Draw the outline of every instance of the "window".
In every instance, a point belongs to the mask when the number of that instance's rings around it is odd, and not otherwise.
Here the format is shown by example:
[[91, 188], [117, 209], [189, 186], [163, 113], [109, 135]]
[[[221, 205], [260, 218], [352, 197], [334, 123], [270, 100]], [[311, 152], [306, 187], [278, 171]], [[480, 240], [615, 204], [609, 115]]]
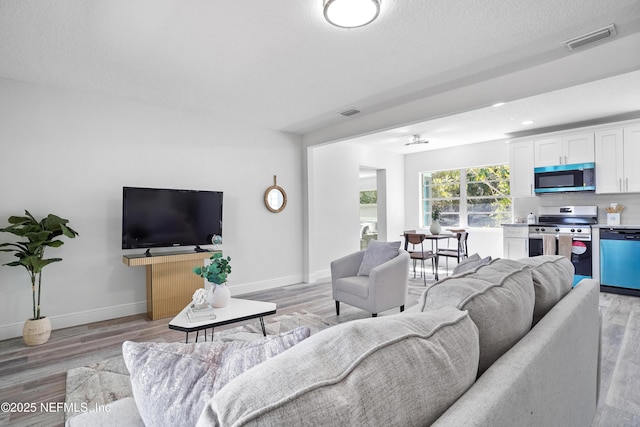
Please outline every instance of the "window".
[[509, 165], [492, 166], [433, 172], [425, 172], [421, 173], [422, 189], [422, 226], [428, 226], [431, 222], [431, 213], [436, 206], [440, 212], [440, 223], [446, 227], [498, 227], [503, 223], [510, 222], [512, 217], [512, 203], [510, 195], [509, 170]]

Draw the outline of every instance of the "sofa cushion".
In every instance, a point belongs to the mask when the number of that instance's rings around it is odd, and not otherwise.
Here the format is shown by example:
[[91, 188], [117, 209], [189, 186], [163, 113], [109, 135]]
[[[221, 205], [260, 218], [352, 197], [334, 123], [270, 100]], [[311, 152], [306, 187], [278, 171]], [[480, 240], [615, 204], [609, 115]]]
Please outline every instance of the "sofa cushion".
[[424, 291], [418, 305], [423, 312], [447, 306], [453, 306], [461, 310], [468, 310], [471, 318], [479, 329], [480, 345], [480, 358], [478, 375], [480, 375], [496, 360], [510, 348], [530, 330], [532, 323], [534, 303], [535, 298], [531, 274], [528, 267], [516, 261], [497, 259], [476, 269], [456, 276], [451, 276], [437, 282]]
[[434, 312], [393, 315], [352, 321], [332, 327], [314, 335], [286, 352], [235, 378], [209, 401], [197, 425], [263, 425], [284, 426], [339, 425], [350, 426], [429, 425], [472, 385], [476, 375], [479, 351], [477, 329], [466, 312], [449, 307]]
[[123, 354], [126, 365], [130, 372], [133, 396], [145, 425], [162, 426], [194, 425], [207, 401], [228, 382], [250, 368], [286, 350], [309, 336], [310, 328], [302, 327], [279, 335], [252, 342], [236, 341], [227, 342], [219, 341], [185, 344], [181, 343], [123, 342]]
[[367, 249], [365, 251], [358, 273], [361, 276], [368, 276], [372, 269], [394, 258], [398, 255], [401, 242], [400, 241], [392, 242], [382, 242], [375, 240], [371, 240], [368, 245]]
[[486, 257], [482, 259], [477, 253], [472, 255], [467, 258], [460, 261], [453, 270], [452, 275], [456, 275], [462, 273], [472, 270], [480, 266], [488, 264], [492, 260], [491, 256]]
[[535, 294], [535, 303], [533, 317], [533, 323], [534, 325], [559, 301], [572, 289], [573, 278], [575, 270], [573, 264], [566, 257], [557, 255], [545, 255], [527, 258], [517, 260], [526, 265], [530, 266], [533, 282]]

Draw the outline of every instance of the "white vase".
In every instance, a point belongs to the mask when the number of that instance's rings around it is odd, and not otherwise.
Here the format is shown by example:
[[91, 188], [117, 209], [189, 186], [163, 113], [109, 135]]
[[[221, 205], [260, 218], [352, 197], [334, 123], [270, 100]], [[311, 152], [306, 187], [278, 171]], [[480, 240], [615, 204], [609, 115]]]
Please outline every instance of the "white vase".
[[221, 284], [213, 284], [213, 282], [209, 288], [208, 295], [207, 299], [212, 308], [221, 308], [226, 307], [229, 301], [230, 297], [230, 292], [228, 288], [225, 283]]
[[437, 235], [440, 234], [441, 230], [441, 226], [438, 220], [433, 220], [432, 225], [431, 223], [430, 230], [431, 234]]

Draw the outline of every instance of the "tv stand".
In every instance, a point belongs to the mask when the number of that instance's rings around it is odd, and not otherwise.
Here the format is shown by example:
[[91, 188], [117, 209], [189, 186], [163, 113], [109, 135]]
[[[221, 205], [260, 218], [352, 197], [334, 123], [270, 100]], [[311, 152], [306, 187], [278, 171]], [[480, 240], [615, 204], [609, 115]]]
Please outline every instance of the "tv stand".
[[204, 279], [192, 272], [193, 268], [203, 264], [203, 260], [208, 258], [219, 250], [196, 252], [173, 252], [158, 254], [148, 253], [123, 256], [123, 263], [130, 267], [146, 266], [147, 315], [152, 320], [176, 316], [192, 299], [192, 296], [196, 289], [204, 287]]
[[196, 245], [194, 249], [195, 252], [208, 252], [208, 250], [207, 249], [203, 249], [198, 245]]
[[150, 257], [153, 256], [150, 251], [150, 249], [147, 249], [144, 254], [146, 257]]

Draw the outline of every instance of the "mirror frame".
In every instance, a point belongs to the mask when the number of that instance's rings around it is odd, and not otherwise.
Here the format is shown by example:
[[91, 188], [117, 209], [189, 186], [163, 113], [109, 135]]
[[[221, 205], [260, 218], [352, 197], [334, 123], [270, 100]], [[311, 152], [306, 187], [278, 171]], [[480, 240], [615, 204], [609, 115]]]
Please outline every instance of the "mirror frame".
[[[276, 177], [274, 174], [274, 184], [266, 189], [264, 195], [264, 201], [266, 208], [270, 211], [274, 213], [278, 213], [282, 211], [286, 207], [287, 203], [287, 195], [285, 191], [282, 187], [278, 186], [276, 182]], [[277, 208], [272, 207], [269, 203], [269, 194], [273, 189], [280, 192], [282, 196], [283, 201], [281, 207]]]

